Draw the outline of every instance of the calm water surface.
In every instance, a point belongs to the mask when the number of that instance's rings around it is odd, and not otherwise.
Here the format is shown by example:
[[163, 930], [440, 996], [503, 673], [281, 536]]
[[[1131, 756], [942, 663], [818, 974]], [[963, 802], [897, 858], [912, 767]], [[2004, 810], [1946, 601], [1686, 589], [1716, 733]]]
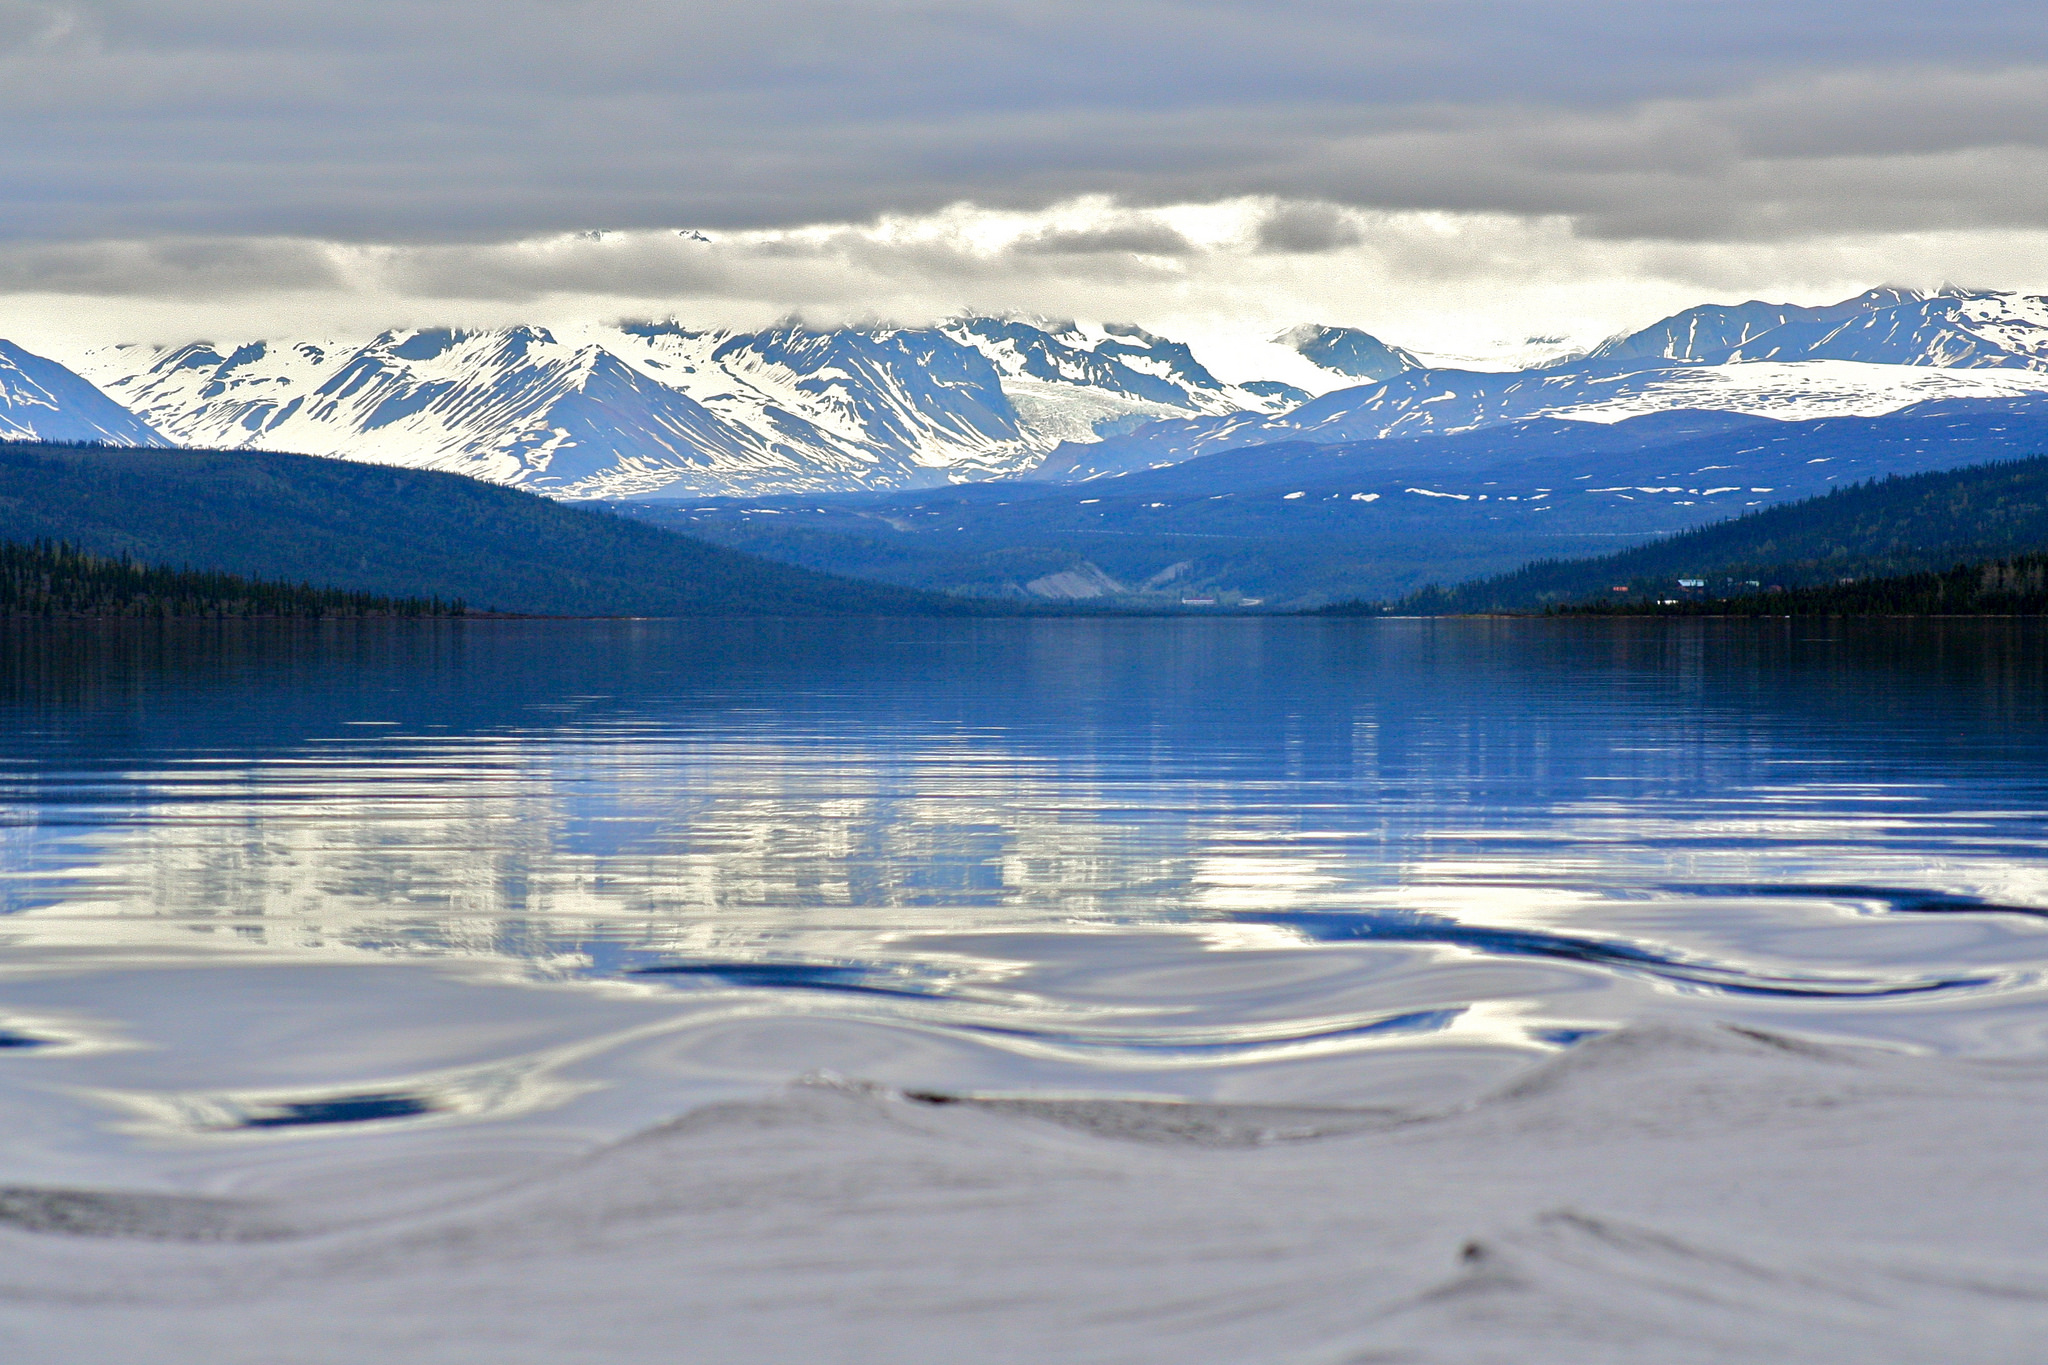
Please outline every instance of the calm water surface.
[[2048, 1049], [2048, 639], [2037, 622], [1810, 623], [1215, 620], [793, 623], [487, 622], [22, 629], [0, 633], [0, 1179], [218, 1183], [237, 1170], [371, 1153], [573, 1148], [809, 1074], [942, 1092], [1140, 1096], [1346, 1106], [1451, 1104], [1591, 1034], [1644, 1018], [1713, 1020], [1960, 1055], [2032, 1055]]

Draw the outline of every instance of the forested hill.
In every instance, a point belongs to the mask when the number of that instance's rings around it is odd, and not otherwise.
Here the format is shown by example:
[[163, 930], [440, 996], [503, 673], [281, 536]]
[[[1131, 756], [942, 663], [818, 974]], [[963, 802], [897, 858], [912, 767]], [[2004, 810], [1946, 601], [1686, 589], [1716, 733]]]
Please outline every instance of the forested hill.
[[[1687, 596], [1680, 580], [1700, 581], [1708, 596], [1730, 596], [1754, 582], [1759, 589], [1838, 585], [1843, 580], [1945, 572], [1961, 562], [1990, 560], [2048, 549], [2048, 456], [1872, 481], [1799, 502], [1783, 504], [1597, 559], [1539, 561], [1511, 573], [1444, 589], [1428, 589], [1390, 608], [1398, 612], [1427, 614], [1533, 610], [1591, 599], [1637, 601]], [[1369, 603], [1349, 603], [1328, 609], [1333, 614], [1373, 613], [1388, 609]]]
[[557, 615], [860, 614], [889, 615], [972, 614], [992, 608], [932, 594], [858, 582], [764, 560], [633, 521], [448, 474], [275, 453], [0, 443], [0, 540], [65, 542], [93, 554], [278, 581], [325, 584], [377, 595], [465, 601], [472, 609]]
[[311, 585], [269, 582], [216, 572], [179, 570], [90, 554], [68, 545], [0, 543], [0, 618], [105, 617], [156, 619], [209, 618], [260, 618], [343, 619], [463, 616], [464, 604], [425, 598], [397, 598]]
[[1775, 591], [1749, 590], [1733, 596], [1715, 597], [1691, 593], [1685, 598], [1595, 601], [1552, 609], [1559, 615], [1735, 616], [1920, 615], [2037, 615], [2048, 613], [2048, 555], [2036, 554], [1979, 564], [1961, 564], [1947, 571], [1840, 581], [1834, 584]]

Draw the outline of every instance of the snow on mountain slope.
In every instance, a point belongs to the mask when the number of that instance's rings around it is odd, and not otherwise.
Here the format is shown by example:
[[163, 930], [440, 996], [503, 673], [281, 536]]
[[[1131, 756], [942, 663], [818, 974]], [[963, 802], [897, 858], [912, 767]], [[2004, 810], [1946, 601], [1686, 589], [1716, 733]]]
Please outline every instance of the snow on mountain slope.
[[1913, 366], [1956, 368], [2006, 368], [2048, 371], [2048, 298], [2004, 293], [1948, 293], [1863, 309], [1848, 317], [1788, 325], [1731, 349], [1729, 361], [1784, 359], [1850, 359]]
[[80, 376], [60, 364], [0, 340], [0, 439], [103, 443], [136, 446], [163, 446], [171, 443], [146, 423]]
[[1277, 418], [1243, 414], [1162, 422], [1091, 445], [1062, 445], [1036, 471], [1047, 478], [1087, 478], [1157, 467], [1225, 449], [1289, 439], [1329, 442], [1453, 432], [1542, 415], [1602, 423], [1648, 412], [1697, 409], [1779, 418], [1881, 414], [1935, 399], [1999, 399], [2048, 391], [2048, 298], [1949, 289], [1930, 294], [1883, 288], [1823, 309], [1756, 303], [1696, 308], [1604, 345], [1585, 357], [1537, 369], [1504, 372], [1437, 368], [1407, 369], [1380, 383], [1336, 390]]
[[[1336, 389], [1384, 381], [1411, 370], [1442, 368], [1495, 372], [1546, 368], [1581, 358], [1585, 352], [1563, 336], [1533, 336], [1475, 343], [1455, 353], [1426, 351], [1420, 348], [1393, 345], [1357, 328], [1307, 324], [1289, 329], [1272, 338], [1272, 346], [1309, 366], [1316, 378], [1300, 382], [1318, 396]], [[1294, 377], [1295, 371], [1268, 362], [1265, 368], [1283, 377]]]
[[[238, 346], [118, 347], [91, 354], [80, 369], [142, 420], [116, 415], [104, 401], [75, 437], [280, 449], [461, 472], [567, 497], [685, 497], [912, 488], [1009, 475], [1080, 478], [1153, 467], [1232, 446], [1299, 438], [1325, 442], [1454, 431], [1540, 415], [1606, 423], [1639, 413], [1691, 408], [1776, 417], [1883, 413], [1930, 399], [1998, 398], [2048, 389], [2048, 299], [1950, 288], [1929, 294], [1885, 288], [1821, 308], [1759, 303], [1695, 308], [1580, 355], [1528, 368], [1444, 367], [1356, 329], [1306, 325], [1231, 353], [1242, 376], [1247, 358], [1285, 358], [1274, 378], [1226, 383], [1186, 345], [1133, 327], [970, 315], [927, 328], [781, 326], [758, 332], [689, 328], [673, 322], [544, 329], [394, 331], [359, 340], [254, 341]], [[89, 383], [60, 401], [44, 390], [64, 382], [26, 359], [9, 372], [7, 418], [41, 435], [58, 408], [87, 411]], [[1555, 356], [1557, 338], [1535, 338], [1525, 350]]]
[[1375, 337], [1358, 329], [1308, 324], [1288, 330], [1275, 339], [1320, 368], [1354, 380], [1383, 381], [1407, 370], [1423, 367], [1413, 354], [1401, 348], [1389, 346]]
[[1638, 332], [1616, 336], [1594, 348], [1586, 358], [1593, 363], [1620, 361], [1721, 363], [1737, 346], [1791, 324], [1821, 322], [1832, 316], [1849, 317], [1878, 290], [1832, 309], [1805, 307], [1752, 301], [1736, 305], [1702, 305], [1677, 314]]
[[1238, 385], [1224, 384], [1196, 359], [1188, 345], [1159, 337], [1134, 326], [1113, 323], [1097, 328], [1039, 319], [970, 317], [948, 320], [940, 330], [986, 356], [996, 366], [1028, 439], [1042, 452], [1065, 440], [1092, 440], [1156, 420], [1242, 411], [1278, 413], [1306, 401], [1310, 394], [1291, 385], [1265, 380]]
[[1528, 418], [1547, 417], [1604, 424], [1652, 412], [1702, 410], [1790, 420], [1832, 416], [1876, 416], [1932, 400], [1993, 400], [2048, 393], [2048, 372], [2010, 369], [1943, 369], [1833, 360], [1815, 360], [1514, 373], [1414, 370], [1380, 385], [1332, 393], [1280, 418], [1237, 416], [1163, 423], [1096, 444], [1061, 446], [1040, 466], [1039, 477], [1068, 479], [1097, 477], [1159, 467], [1218, 451], [1285, 440], [1327, 443], [1460, 432]]
[[[560, 343], [543, 329], [516, 328], [501, 332], [387, 332], [365, 344], [326, 341], [252, 342], [230, 349], [200, 343], [157, 349], [121, 347], [89, 359], [110, 391], [186, 445], [284, 450], [459, 472], [505, 483], [544, 481], [569, 432], [549, 412], [595, 377], [601, 387], [616, 376], [597, 375], [596, 357]], [[671, 448], [716, 432], [720, 424], [697, 412], [619, 412], [626, 425], [665, 430]], [[626, 451], [644, 458], [659, 449], [636, 441]]]
[[1230, 386], [1264, 397], [1278, 397], [1280, 404], [1262, 409], [1269, 414], [1284, 411], [1330, 391], [1357, 386], [1360, 382], [1380, 379], [1423, 364], [1413, 353], [1356, 328], [1305, 324], [1274, 333], [1253, 333], [1222, 324], [1197, 334], [1196, 345], [1209, 370], [1216, 375], [1245, 376]]
[[1843, 360], [1740, 362], [1722, 365], [1671, 366], [1613, 371], [1537, 371], [1497, 376], [1445, 370], [1411, 372], [1366, 395], [1324, 397], [1290, 415], [1292, 430], [1310, 440], [1348, 440], [1462, 430], [1542, 415], [1604, 424], [1655, 411], [1704, 410], [1783, 419], [1880, 415], [1917, 403], [1941, 399], [1998, 399], [2048, 391], [2048, 373], [1921, 368]]
[[586, 341], [661, 384], [687, 393], [739, 432], [768, 446], [803, 452], [828, 448], [838, 453], [827, 465], [849, 487], [912, 485], [1011, 472], [1033, 462], [1044, 441], [1034, 445], [1004, 393], [997, 372], [984, 357], [934, 329], [842, 329], [819, 331], [791, 325], [753, 334], [688, 329], [672, 322], [592, 329]]
[[1592, 361], [1647, 359], [1719, 364], [1748, 360], [1832, 359], [1919, 366], [2048, 369], [2048, 298], [1993, 291], [1966, 291], [1949, 286], [1931, 293], [1883, 287], [1837, 304], [1814, 308], [1759, 303], [1693, 308], [1637, 333], [1612, 339], [1589, 354]]
[[750, 335], [641, 324], [558, 333], [542, 328], [387, 332], [360, 342], [249, 343], [229, 351], [204, 343], [157, 349], [122, 347], [96, 353], [88, 363], [113, 393], [184, 443], [289, 450], [460, 472], [569, 497], [908, 486], [1017, 468], [1034, 459], [987, 360], [938, 333], [885, 329], [813, 332], [793, 326]]
[[568, 497], [690, 496], [917, 486], [1020, 472], [1058, 443], [1192, 413], [1281, 412], [1309, 396], [1284, 385], [1225, 386], [1183, 346], [1132, 327], [1045, 327], [1017, 320], [967, 318], [929, 329], [779, 327], [756, 333], [693, 329], [671, 322], [563, 329], [391, 331], [366, 341], [253, 341], [238, 346], [114, 347], [88, 355], [86, 370], [137, 412], [184, 444], [288, 450], [459, 472]]

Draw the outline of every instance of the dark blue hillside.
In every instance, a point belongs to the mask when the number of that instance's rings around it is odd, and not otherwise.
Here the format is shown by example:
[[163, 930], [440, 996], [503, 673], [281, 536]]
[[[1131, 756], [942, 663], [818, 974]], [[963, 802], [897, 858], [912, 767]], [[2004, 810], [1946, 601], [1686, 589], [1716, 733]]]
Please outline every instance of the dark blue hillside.
[[96, 555], [393, 596], [465, 601], [471, 608], [558, 615], [960, 614], [988, 608], [893, 587], [843, 580], [753, 557], [599, 511], [555, 502], [459, 476], [287, 454], [0, 443], [0, 540], [66, 542]]
[[[2027, 556], [2048, 547], [2048, 455], [2037, 458], [1878, 480], [1844, 487], [1821, 497], [1767, 508], [1609, 556], [1587, 560], [1535, 562], [1510, 573], [1442, 589], [1430, 589], [1399, 604], [1398, 610], [1429, 613], [1517, 611], [1592, 601], [1627, 607], [1675, 599], [1681, 604], [1776, 590], [1815, 590], [1814, 604], [1849, 609], [1860, 595], [1882, 610], [1886, 592], [1861, 585], [1943, 573], [1959, 564]], [[1355, 603], [1331, 609], [1339, 613], [1377, 610], [1368, 603]], [[1958, 599], [1948, 607], [1975, 610]]]
[[1033, 582], [1089, 565], [1135, 600], [1209, 596], [1301, 605], [1350, 596], [1396, 596], [1421, 586], [1502, 571], [1533, 559], [1586, 557], [1873, 478], [1987, 463], [2048, 452], [2048, 401], [1931, 404], [1883, 417], [1784, 422], [1719, 413], [1667, 412], [1607, 425], [1540, 419], [1454, 435], [1325, 445], [1298, 441], [1222, 452], [1169, 467], [1074, 485], [1008, 481], [884, 495], [707, 501], [637, 513], [725, 544], [806, 566], [922, 587], [991, 595], [1026, 595], [1068, 590]]

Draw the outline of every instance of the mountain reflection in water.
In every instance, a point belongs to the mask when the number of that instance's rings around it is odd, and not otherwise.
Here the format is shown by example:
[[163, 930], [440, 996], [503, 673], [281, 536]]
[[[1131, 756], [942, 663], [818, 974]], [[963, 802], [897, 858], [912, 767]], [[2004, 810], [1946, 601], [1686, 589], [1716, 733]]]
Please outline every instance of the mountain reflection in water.
[[1982, 1056], [2038, 1054], [2047, 906], [2048, 642], [2038, 622], [1275, 621], [503, 622], [11, 626], [0, 633], [1, 1118], [32, 1172], [227, 1141], [465, 1130], [623, 1132], [703, 1101], [822, 1071], [923, 1092], [1150, 1096], [1357, 1105], [1443, 1103], [1618, 1023], [1674, 1015]]

